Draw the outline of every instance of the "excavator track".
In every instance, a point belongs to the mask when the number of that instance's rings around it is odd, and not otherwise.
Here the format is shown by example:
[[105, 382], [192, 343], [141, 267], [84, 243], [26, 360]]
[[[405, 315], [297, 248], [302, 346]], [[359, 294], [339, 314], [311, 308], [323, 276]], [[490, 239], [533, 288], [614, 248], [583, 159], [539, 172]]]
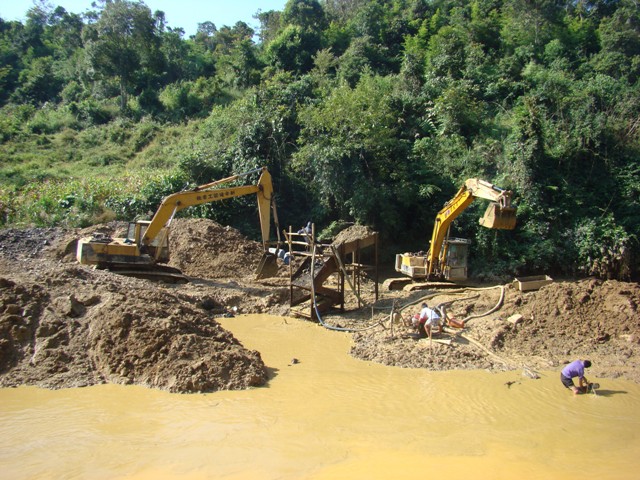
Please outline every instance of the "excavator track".
[[189, 279], [178, 269], [163, 265], [135, 265], [135, 268], [131, 265], [116, 265], [113, 264], [99, 267], [121, 275], [158, 282], [174, 284], [181, 284], [188, 283]]

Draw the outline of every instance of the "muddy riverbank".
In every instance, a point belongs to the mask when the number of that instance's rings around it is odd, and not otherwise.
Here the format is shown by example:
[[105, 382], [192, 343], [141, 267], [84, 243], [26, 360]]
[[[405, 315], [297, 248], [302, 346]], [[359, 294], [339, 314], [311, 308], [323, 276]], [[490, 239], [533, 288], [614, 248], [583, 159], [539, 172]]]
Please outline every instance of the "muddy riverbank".
[[[182, 270], [192, 281], [183, 285], [170, 285], [116, 275], [77, 264], [74, 256], [76, 239], [96, 229], [115, 235], [124, 225], [109, 224], [87, 230], [33, 229], [0, 231], [0, 386], [35, 385], [52, 389], [105, 383], [138, 384], [175, 392], [202, 392], [262, 385], [270, 376], [259, 352], [247, 349], [216, 321], [224, 314], [262, 313], [289, 316], [288, 270], [283, 268], [277, 277], [256, 281], [253, 274], [261, 255], [261, 246], [235, 230], [207, 220], [178, 220], [174, 224], [171, 237], [172, 265]], [[537, 291], [522, 293], [510, 284], [455, 291], [415, 292], [381, 290], [377, 306], [373, 309], [374, 278], [364, 278], [361, 295], [365, 305], [357, 309], [357, 298], [347, 291], [346, 313], [329, 313], [323, 319], [328, 326], [353, 329], [352, 356], [388, 365], [439, 370], [463, 369], [516, 370], [535, 373], [537, 369], [559, 369], [561, 365], [578, 357], [593, 360], [592, 374], [601, 377], [620, 377], [640, 383], [640, 324], [637, 313], [640, 291], [638, 284], [590, 279], [550, 284]], [[417, 338], [401, 323], [390, 324], [391, 306], [405, 317], [418, 310], [421, 299], [427, 295], [429, 304], [446, 304], [450, 316], [466, 321], [464, 330], [449, 330], [431, 340]]]

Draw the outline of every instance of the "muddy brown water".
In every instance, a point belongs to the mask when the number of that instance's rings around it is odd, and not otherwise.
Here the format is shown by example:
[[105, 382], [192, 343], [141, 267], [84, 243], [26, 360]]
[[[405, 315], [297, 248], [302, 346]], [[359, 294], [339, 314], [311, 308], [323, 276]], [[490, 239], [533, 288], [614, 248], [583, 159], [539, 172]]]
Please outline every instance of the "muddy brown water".
[[309, 322], [270, 316], [247, 315], [223, 320], [223, 325], [248, 347], [260, 351], [273, 376], [267, 387], [243, 391], [184, 396], [145, 388], [109, 385], [54, 391], [30, 388], [0, 389], [0, 471], [3, 479], [359, 479], [417, 478], [478, 479], [638, 479], [640, 451], [640, 386], [623, 380], [595, 379], [602, 385], [597, 395], [572, 396], [561, 386], [557, 372], [544, 372], [538, 381], [522, 377], [519, 372], [494, 374], [482, 371], [431, 372], [424, 370], [394, 368], [356, 360], [348, 355], [350, 339], [346, 334], [331, 332]]

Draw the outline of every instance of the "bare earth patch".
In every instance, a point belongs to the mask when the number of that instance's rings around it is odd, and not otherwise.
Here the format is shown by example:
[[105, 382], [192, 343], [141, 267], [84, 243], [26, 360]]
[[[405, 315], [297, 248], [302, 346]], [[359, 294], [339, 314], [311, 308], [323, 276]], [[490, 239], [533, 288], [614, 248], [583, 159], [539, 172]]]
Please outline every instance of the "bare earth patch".
[[[169, 285], [125, 277], [79, 265], [75, 259], [75, 240], [97, 230], [120, 236], [125, 225], [115, 223], [84, 230], [32, 229], [0, 231], [0, 386], [35, 385], [52, 389], [105, 383], [139, 384], [175, 392], [202, 392], [258, 386], [267, 382], [267, 370], [258, 352], [247, 350], [215, 320], [233, 309], [239, 313], [289, 314], [288, 268], [283, 268], [277, 277], [256, 282], [254, 273], [262, 252], [261, 244], [247, 239], [236, 230], [205, 220], [175, 220], [171, 234], [172, 264], [192, 279], [187, 285]], [[364, 278], [361, 295], [365, 305], [358, 310], [356, 296], [346, 291], [346, 311], [332, 313], [323, 318], [328, 326], [353, 329], [353, 356], [395, 366], [432, 369], [555, 370], [577, 358], [590, 358], [593, 363], [591, 377], [623, 377], [640, 383], [640, 321], [637, 310], [640, 299], [640, 288], [634, 283], [590, 279], [567, 282], [555, 282], [537, 291], [522, 293], [510, 284], [493, 288], [408, 292], [400, 291], [384, 292], [372, 311], [374, 280]], [[464, 330], [448, 330], [430, 340], [415, 338], [411, 329], [389, 320], [392, 306], [405, 317], [418, 311], [420, 301], [426, 297], [430, 305], [447, 304], [447, 312], [458, 320], [467, 319]], [[351, 239], [371, 233], [367, 228], [355, 226], [335, 238]]]

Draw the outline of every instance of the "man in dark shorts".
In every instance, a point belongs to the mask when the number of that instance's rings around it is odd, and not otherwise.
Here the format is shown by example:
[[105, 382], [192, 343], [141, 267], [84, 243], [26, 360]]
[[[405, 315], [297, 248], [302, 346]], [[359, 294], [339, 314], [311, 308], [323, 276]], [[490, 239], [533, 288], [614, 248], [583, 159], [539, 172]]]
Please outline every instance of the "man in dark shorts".
[[[588, 382], [584, 375], [584, 369], [591, 367], [591, 362], [588, 360], [577, 360], [570, 363], [563, 368], [561, 372], [561, 380], [563, 385], [567, 388], [571, 389], [575, 395], [587, 390]], [[576, 386], [572, 380], [577, 376], [579, 380], [579, 386]]]

